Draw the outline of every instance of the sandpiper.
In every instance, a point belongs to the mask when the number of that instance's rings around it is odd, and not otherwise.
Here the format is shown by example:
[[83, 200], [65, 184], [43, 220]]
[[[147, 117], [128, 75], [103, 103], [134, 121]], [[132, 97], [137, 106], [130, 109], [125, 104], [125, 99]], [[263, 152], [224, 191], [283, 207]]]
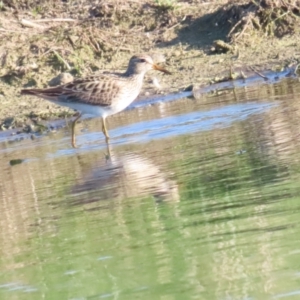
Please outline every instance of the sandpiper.
[[144, 76], [146, 72], [152, 69], [160, 71], [170, 75], [171, 73], [165, 69], [155, 64], [150, 56], [145, 54], [131, 56], [126, 72], [121, 74], [101, 74], [75, 80], [69, 83], [54, 87], [43, 89], [25, 89], [21, 90], [21, 95], [32, 95], [43, 98], [58, 105], [69, 107], [79, 112], [79, 113], [72, 123], [72, 146], [76, 148], [75, 133], [75, 125], [82, 114], [89, 114], [102, 117], [102, 130], [108, 142], [109, 137], [105, 121], [106, 117], [119, 112], [123, 110], [136, 99], [140, 92], [142, 87]]

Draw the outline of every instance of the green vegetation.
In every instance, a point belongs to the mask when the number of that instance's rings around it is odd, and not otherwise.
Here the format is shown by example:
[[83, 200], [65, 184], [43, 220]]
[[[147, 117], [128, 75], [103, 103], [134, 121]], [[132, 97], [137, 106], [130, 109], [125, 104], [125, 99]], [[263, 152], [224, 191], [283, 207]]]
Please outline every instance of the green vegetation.
[[178, 1], [174, 0], [154, 0], [155, 4], [159, 9], [164, 10], [175, 9], [178, 4]]

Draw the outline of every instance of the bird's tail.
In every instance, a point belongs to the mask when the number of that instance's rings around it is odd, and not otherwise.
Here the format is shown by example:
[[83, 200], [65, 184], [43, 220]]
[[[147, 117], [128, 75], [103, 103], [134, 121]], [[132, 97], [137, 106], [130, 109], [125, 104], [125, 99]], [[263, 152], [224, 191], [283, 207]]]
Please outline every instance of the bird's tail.
[[31, 95], [39, 97], [52, 101], [56, 101], [61, 94], [63, 92], [58, 88], [60, 87], [50, 87], [52, 88], [40, 89], [22, 89], [20, 93], [22, 94], [20, 95]]
[[42, 93], [42, 89], [22, 89], [20, 93], [22, 94], [20, 95], [37, 95]]

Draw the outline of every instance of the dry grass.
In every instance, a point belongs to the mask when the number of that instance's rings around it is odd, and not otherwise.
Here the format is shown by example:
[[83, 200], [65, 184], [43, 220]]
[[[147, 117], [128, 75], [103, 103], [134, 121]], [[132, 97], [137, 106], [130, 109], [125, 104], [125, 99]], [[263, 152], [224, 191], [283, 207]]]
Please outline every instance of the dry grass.
[[296, 0], [263, 0], [259, 1], [255, 0], [250, 0], [243, 3], [231, 3], [224, 7], [222, 11], [219, 12], [219, 20], [220, 24], [230, 24], [231, 28], [227, 36], [228, 40], [232, 42], [236, 42], [239, 39], [245, 36], [251, 36], [253, 31], [259, 31], [266, 35], [271, 36], [281, 37], [287, 34], [295, 34], [299, 33], [300, 17], [300, 1]]
[[0, 15], [0, 38], [7, 42], [0, 47], [0, 76], [6, 79], [12, 76], [24, 76], [31, 72], [43, 71], [49, 73], [49, 67], [54, 71], [69, 71], [82, 74], [96, 70], [102, 67], [99, 61], [109, 61], [120, 52], [130, 52], [140, 50], [133, 48], [151, 49], [155, 43], [157, 36], [153, 34], [145, 39], [145, 32], [172, 26], [173, 22], [177, 22], [177, 17], [170, 10], [161, 10], [161, 7], [154, 4], [134, 0], [128, 1], [66, 1], [54, 0], [50, 1], [16, 0], [11, 1], [3, 0], [2, 11]]
[[[6, 82], [11, 84], [36, 85], [46, 85], [50, 77], [66, 71], [82, 75], [101, 69], [115, 58], [125, 53], [127, 58], [129, 53], [148, 51], [169, 41], [171, 34], [176, 32], [176, 26], [184, 28], [185, 21], [193, 18], [203, 6], [203, 2], [194, 0], [193, 6], [187, 1], [164, 0], [141, 1], [137, 0], [76, 0], [1, 0], [0, 23], [0, 39], [6, 43], [0, 43], [0, 77]], [[228, 28], [226, 42], [233, 44], [245, 38], [251, 39], [253, 30], [269, 35], [280, 37], [286, 34], [299, 33], [299, 13], [300, 1], [294, 0], [249, 0], [247, 1], [218, 1], [219, 9], [212, 13], [210, 18], [204, 22], [213, 29], [213, 24], [217, 22], [220, 27]], [[224, 52], [233, 48], [225, 44]]]

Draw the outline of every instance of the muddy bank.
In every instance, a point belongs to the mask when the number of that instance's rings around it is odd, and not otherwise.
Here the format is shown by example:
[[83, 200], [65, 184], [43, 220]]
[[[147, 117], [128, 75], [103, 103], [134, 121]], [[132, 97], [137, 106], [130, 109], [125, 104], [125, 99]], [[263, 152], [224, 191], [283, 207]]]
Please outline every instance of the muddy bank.
[[258, 72], [269, 69], [278, 70], [297, 63], [300, 56], [299, 17], [299, 3], [295, 1], [260, 1], [260, 5], [252, 1], [119, 1], [115, 0], [105, 1], [41, 1], [26, 0], [22, 1], [3, 1], [0, 10], [0, 37], [2, 41], [0, 45], [0, 125], [1, 131], [19, 127], [21, 132], [43, 131], [44, 127], [38, 125], [44, 120], [66, 118], [72, 116], [74, 112], [51, 104], [46, 101], [30, 97], [20, 97], [19, 90], [25, 87], [47, 87], [52, 79], [65, 71], [73, 76], [84, 76], [95, 72], [124, 70], [130, 57], [134, 54], [144, 52], [151, 53], [172, 72], [172, 76], [164, 76], [156, 73], [148, 74], [141, 97], [185, 90], [193, 85], [202, 86], [224, 79], [230, 80], [229, 73], [240, 72]]

